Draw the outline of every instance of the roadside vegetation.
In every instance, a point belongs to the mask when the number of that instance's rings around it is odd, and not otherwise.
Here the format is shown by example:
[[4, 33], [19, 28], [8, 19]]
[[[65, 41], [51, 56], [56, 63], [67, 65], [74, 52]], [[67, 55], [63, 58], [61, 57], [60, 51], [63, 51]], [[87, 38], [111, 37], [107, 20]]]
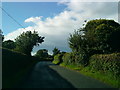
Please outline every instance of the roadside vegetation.
[[29, 74], [29, 71], [30, 73], [32, 69], [35, 64], [40, 61], [40, 58], [35, 57], [31, 56], [31, 52], [34, 46], [39, 45], [43, 42], [44, 42], [44, 37], [39, 36], [37, 32], [33, 31], [35, 32], [27, 31], [25, 34], [24, 32], [19, 36], [15, 39], [15, 41], [10, 40], [4, 41], [3, 38], [4, 40], [4, 35], [2, 35], [2, 30], [0, 33], [1, 38], [0, 36], [0, 38], [2, 42], [2, 47], [0, 47], [1, 50], [2, 48], [2, 88], [13, 88], [17, 87], [17, 84], [18, 86], [21, 81], [25, 79], [27, 74]]
[[95, 19], [97, 20], [93, 20], [86, 22], [86, 24], [84, 27], [77, 30], [72, 34], [70, 34], [70, 36], [68, 39], [69, 46], [72, 50], [72, 52], [60, 53], [54, 56], [54, 60], [53, 63], [73, 69], [74, 69], [86, 75], [100, 80], [115, 87], [120, 87], [120, 41], [119, 43], [120, 35], [120, 24], [119, 24], [113, 20], [99, 19]]
[[24, 80], [24, 77], [27, 73], [28, 75], [29, 70], [30, 72], [32, 68], [39, 60], [34, 57], [31, 56], [31, 57], [21, 53], [9, 50], [9, 49], [2, 48], [2, 72], [3, 70], [2, 75], [2, 88], [12, 88], [16, 86], [23, 78]]
[[30, 56], [33, 49], [33, 47], [39, 45], [44, 42], [45, 37], [39, 36], [37, 32], [33, 31], [34, 32], [28, 31], [23, 33], [15, 39], [15, 41], [10, 40], [4, 41], [4, 35], [2, 35], [2, 31], [0, 29], [0, 38], [2, 42], [2, 48], [1, 45], [1, 41], [0, 44], [0, 49], [2, 49], [2, 59], [3, 79], [3, 88], [10, 88], [14, 87], [25, 78], [25, 74], [26, 75], [31, 71], [33, 66], [39, 61], [51, 61], [56, 64], [59, 65], [72, 69], [76, 70], [81, 73], [88, 76], [95, 78], [115, 87], [120, 88], [120, 37], [120, 24], [116, 22], [113, 20], [100, 19], [96, 19], [96, 20], [85, 21], [86, 24], [81, 28], [80, 27], [77, 31], [76, 29], [72, 35], [71, 33], [68, 38], [68, 42], [70, 49], [71, 47], [72, 52], [61, 52], [56, 46], [53, 50], [53, 55], [49, 55], [47, 49], [42, 49], [38, 50], [36, 54], [34, 56]]
[[46, 49], [42, 49], [38, 50], [36, 54], [33, 56], [39, 59], [41, 61], [53, 61], [53, 56], [48, 54], [48, 50]]

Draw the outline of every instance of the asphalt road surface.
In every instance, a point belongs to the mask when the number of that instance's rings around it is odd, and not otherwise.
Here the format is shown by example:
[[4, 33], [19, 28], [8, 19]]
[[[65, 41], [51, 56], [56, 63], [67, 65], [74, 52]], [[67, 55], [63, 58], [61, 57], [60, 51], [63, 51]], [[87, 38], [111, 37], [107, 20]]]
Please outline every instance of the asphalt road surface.
[[60, 66], [54, 64], [48, 61], [42, 61], [38, 63], [37, 63], [31, 72], [20, 86], [19, 88], [111, 88], [110, 86], [103, 83], [97, 80], [83, 75], [78, 72], [74, 71], [75, 70], [70, 70]]

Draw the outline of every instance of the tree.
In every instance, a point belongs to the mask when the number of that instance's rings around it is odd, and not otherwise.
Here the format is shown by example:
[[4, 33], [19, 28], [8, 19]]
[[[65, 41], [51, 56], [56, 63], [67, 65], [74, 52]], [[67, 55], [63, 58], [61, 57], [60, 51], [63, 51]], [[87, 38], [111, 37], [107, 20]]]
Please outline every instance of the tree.
[[87, 23], [84, 29], [85, 34], [84, 39], [86, 39], [87, 43], [86, 41], [86, 45], [88, 46], [89, 53], [93, 53], [93, 54], [98, 52], [99, 53], [107, 53], [120, 52], [120, 47], [119, 49], [120, 43], [119, 41], [120, 37], [120, 24], [116, 22], [113, 20], [100, 19], [98, 20], [92, 20]]
[[79, 29], [73, 32], [75, 33], [71, 34], [70, 35], [70, 36], [68, 40], [69, 46], [72, 50], [73, 52], [71, 55], [71, 57], [74, 57], [74, 59], [71, 58], [71, 61], [72, 59], [75, 63], [78, 62], [84, 65], [88, 63], [85, 62], [89, 61], [87, 59], [88, 55], [87, 57], [87, 46], [85, 38], [84, 40], [84, 35], [83, 30], [85, 29], [81, 28]]
[[60, 50], [59, 49], [55, 47], [53, 50], [53, 56], [54, 56], [60, 53]]
[[120, 24], [119, 24], [113, 20], [99, 19], [96, 20], [92, 20], [88, 22], [87, 23], [85, 27], [79, 29], [72, 34], [70, 35], [69, 40], [69, 45], [72, 50], [76, 52], [81, 53], [79, 54], [83, 57], [81, 57], [85, 64], [86, 62], [87, 60], [88, 62], [88, 58], [92, 55], [95, 54], [104, 53], [102, 54], [107, 53], [120, 52], [120, 47], [119, 49], [120, 43], [119, 41], [120, 37]]
[[47, 58], [48, 56], [48, 50], [44, 49], [39, 49], [41, 50], [38, 50], [35, 56], [41, 58]]
[[33, 33], [30, 31], [26, 31], [28, 32], [24, 32], [19, 36], [15, 39], [16, 45], [16, 50], [23, 53], [27, 55], [31, 55], [31, 52], [34, 46], [38, 45], [39, 46], [43, 41], [44, 43], [44, 37], [39, 36], [37, 32], [35, 30]]
[[2, 44], [2, 47], [9, 49], [15, 49], [16, 47], [16, 46], [15, 42], [11, 40], [6, 40], [8, 41], [4, 41]]
[[73, 34], [70, 34], [70, 36], [68, 40], [69, 46], [72, 50], [74, 52], [79, 52], [80, 48], [82, 45], [80, 44], [83, 44], [82, 34], [81, 31], [82, 29], [77, 30], [79, 31], [75, 30]]
[[4, 36], [2, 30], [0, 28], [0, 41], [3, 41], [4, 40]]

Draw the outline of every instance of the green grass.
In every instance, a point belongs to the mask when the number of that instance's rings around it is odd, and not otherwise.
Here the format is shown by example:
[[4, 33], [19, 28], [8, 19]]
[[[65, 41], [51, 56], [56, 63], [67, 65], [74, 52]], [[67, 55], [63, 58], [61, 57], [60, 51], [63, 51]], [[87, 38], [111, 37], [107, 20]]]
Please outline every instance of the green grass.
[[80, 70], [79, 72], [84, 74], [84, 75], [92, 77], [101, 81], [114, 87], [119, 88], [120, 88], [120, 78], [116, 78], [110, 73], [103, 73], [99, 71], [91, 71], [90, 72], [89, 67], [87, 67], [85, 68]]
[[70, 65], [66, 65], [63, 63], [62, 63], [59, 65], [70, 69], [75, 70], [79, 72], [84, 75], [94, 78], [107, 84], [113, 86], [111, 87], [120, 88], [120, 78], [115, 78], [112, 74], [108, 73], [106, 74], [99, 71], [90, 71], [89, 67], [81, 67], [83, 66], [79, 67], [81, 66], [77, 66], [74, 64]]

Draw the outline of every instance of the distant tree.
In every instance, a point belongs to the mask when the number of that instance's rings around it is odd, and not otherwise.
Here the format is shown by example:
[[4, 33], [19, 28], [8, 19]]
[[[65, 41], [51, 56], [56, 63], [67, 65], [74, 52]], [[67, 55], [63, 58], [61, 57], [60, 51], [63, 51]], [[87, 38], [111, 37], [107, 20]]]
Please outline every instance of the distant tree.
[[3, 41], [4, 40], [4, 36], [2, 30], [0, 28], [0, 42], [2, 40]]
[[44, 42], [44, 37], [39, 36], [37, 32], [35, 30], [33, 33], [30, 31], [26, 31], [28, 32], [24, 32], [19, 36], [15, 39], [16, 45], [16, 50], [23, 53], [27, 55], [31, 55], [31, 52], [34, 46], [39, 45], [43, 42]]
[[48, 55], [48, 50], [44, 49], [40, 49], [40, 51], [39, 49], [35, 55], [37, 57], [42, 58], [46, 58], [50, 55]]
[[60, 50], [59, 49], [55, 47], [53, 50], [53, 56], [54, 56], [60, 53]]
[[2, 47], [9, 49], [15, 49], [16, 47], [16, 46], [15, 42], [11, 40], [6, 40], [8, 41], [4, 41], [2, 44]]

